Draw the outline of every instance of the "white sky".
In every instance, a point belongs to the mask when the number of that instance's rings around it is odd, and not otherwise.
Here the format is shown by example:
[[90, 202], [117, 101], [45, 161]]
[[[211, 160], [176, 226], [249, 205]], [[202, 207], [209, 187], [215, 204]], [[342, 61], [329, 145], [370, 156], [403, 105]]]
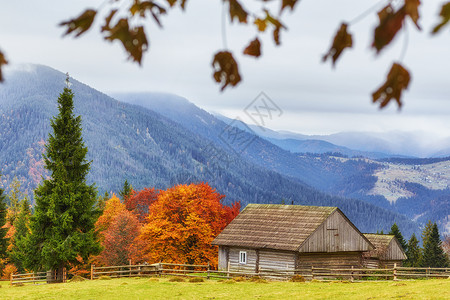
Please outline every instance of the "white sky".
[[[147, 30], [151, 46], [141, 67], [129, 61], [120, 44], [105, 42], [99, 34], [99, 21], [89, 33], [77, 39], [70, 37], [62, 38], [63, 28], [57, 27], [58, 23], [76, 16], [86, 7], [98, 7], [105, 0], [15, 0], [2, 2], [0, 13], [0, 47], [11, 63], [37, 63], [47, 65], [63, 72], [70, 72], [71, 76], [103, 92], [120, 92], [153, 91], [173, 93], [185, 97], [206, 110], [222, 113], [230, 117], [246, 119], [243, 110], [262, 90], [283, 110], [282, 116], [273, 119], [267, 127], [309, 134], [324, 134], [342, 131], [387, 131], [391, 130], [428, 131], [444, 136], [450, 136], [450, 86], [449, 71], [450, 29], [446, 27], [439, 36], [431, 37], [429, 32], [437, 22], [441, 1], [422, 1], [420, 23], [424, 30], [418, 33], [411, 21], [407, 23], [408, 46], [403, 62], [413, 75], [409, 89], [404, 95], [404, 107], [400, 113], [394, 105], [380, 112], [377, 105], [372, 105], [370, 94], [383, 82], [392, 62], [400, 57], [405, 39], [402, 33], [378, 58], [370, 48], [372, 31], [377, 22], [375, 11], [349, 29], [353, 34], [354, 48], [345, 52], [333, 71], [330, 62], [321, 64], [321, 56], [328, 50], [333, 36], [342, 20], [352, 20], [375, 4], [384, 2], [364, 0], [301, 0], [294, 13], [285, 12], [285, 24], [289, 29], [281, 34], [282, 46], [274, 47], [270, 32], [262, 35], [263, 56], [258, 59], [242, 56], [242, 48], [256, 36], [254, 26], [226, 25], [227, 43], [240, 64], [240, 71], [244, 81], [236, 88], [230, 88], [221, 94], [219, 86], [213, 82], [211, 63], [213, 54], [222, 48], [221, 0], [188, 0], [186, 13], [177, 8], [162, 18], [163, 30], [149, 23]], [[262, 1], [241, 1], [248, 7], [258, 7]]]

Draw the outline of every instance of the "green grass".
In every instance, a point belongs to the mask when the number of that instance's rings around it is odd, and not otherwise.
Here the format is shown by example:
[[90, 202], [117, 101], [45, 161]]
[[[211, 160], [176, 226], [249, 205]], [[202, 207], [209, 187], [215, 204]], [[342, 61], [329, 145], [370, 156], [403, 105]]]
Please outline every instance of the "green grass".
[[414, 299], [450, 299], [450, 279], [440, 279], [394, 282], [390, 281], [380, 282], [348, 283], [344, 282], [308, 282], [304, 283], [288, 282], [270, 282], [265, 284], [252, 282], [224, 282], [209, 280], [202, 283], [178, 282], [169, 282], [169, 278], [163, 278], [157, 281], [146, 278], [132, 279], [125, 279], [99, 280], [59, 284], [27, 285], [20, 287], [11, 287], [8, 282], [0, 282], [0, 299], [134, 299], [281, 299]]

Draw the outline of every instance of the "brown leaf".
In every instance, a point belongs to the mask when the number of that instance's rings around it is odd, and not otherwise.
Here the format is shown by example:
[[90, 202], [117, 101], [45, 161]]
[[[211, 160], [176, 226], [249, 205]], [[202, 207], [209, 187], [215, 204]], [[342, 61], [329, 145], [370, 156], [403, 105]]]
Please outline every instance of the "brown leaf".
[[347, 29], [348, 25], [344, 23], [342, 23], [340, 28], [336, 34], [334, 38], [333, 43], [328, 52], [323, 56], [323, 60], [324, 62], [329, 58], [327, 57], [332, 57], [332, 63], [334, 67], [335, 63], [338, 59], [345, 48], [351, 48], [352, 46], [352, 35], [347, 32]]
[[236, 17], [240, 23], [247, 23], [247, 18], [248, 14], [244, 9], [240, 3], [236, 0], [228, 0], [229, 4], [229, 9], [230, 19], [232, 23]]
[[114, 27], [108, 30], [109, 35], [105, 37], [106, 40], [113, 41], [117, 39], [121, 41], [125, 49], [129, 54], [129, 58], [141, 64], [142, 59], [142, 55], [148, 48], [148, 42], [144, 30], [143, 25], [135, 28], [129, 28], [128, 21], [126, 18], [121, 18]]
[[0, 50], [0, 82], [3, 82], [4, 79], [2, 73], [2, 67], [7, 64], [8, 64], [8, 63], [3, 53]]
[[420, 4], [420, 0], [405, 0], [405, 9], [406, 15], [408, 15], [415, 24], [416, 26], [419, 30], [421, 29], [418, 23], [419, 16], [418, 7]]
[[442, 22], [437, 25], [434, 28], [432, 32], [434, 34], [435, 34], [442, 29], [441, 28], [447, 24], [450, 20], [450, 2], [448, 2], [444, 4], [443, 5], [440, 12], [441, 21]]
[[380, 108], [384, 108], [392, 99], [395, 99], [400, 109], [402, 105], [401, 98], [402, 91], [408, 87], [410, 80], [410, 75], [408, 71], [402, 66], [400, 64], [394, 63], [391, 68], [387, 76], [386, 82], [376, 91], [372, 95], [372, 99], [373, 103], [380, 102]]
[[180, 5], [182, 9], [185, 9], [185, 5], [187, 1], [188, 0], [165, 0], [169, 3], [170, 7], [174, 7], [177, 2], [180, 2]]
[[378, 13], [380, 24], [376, 28], [374, 34], [374, 40], [372, 44], [372, 47], [376, 48], [378, 54], [386, 45], [387, 45], [391, 42], [397, 33], [401, 29], [403, 21], [406, 15], [404, 6], [394, 13], [393, 7], [389, 4]]
[[255, 57], [259, 57], [261, 54], [261, 44], [258, 38], [256, 38], [252, 41], [251, 41], [249, 45], [244, 49], [243, 53], [246, 55], [254, 56]]
[[134, 1], [133, 5], [129, 8], [130, 14], [134, 16], [138, 13], [143, 18], [145, 18], [146, 13], [148, 10], [156, 22], [159, 26], [162, 26], [160, 21], [159, 18], [160, 16], [166, 14], [166, 10], [161, 6], [157, 4], [152, 1], [146, 1], [134, 0]]
[[237, 63], [230, 52], [226, 51], [222, 51], [215, 54], [212, 64], [214, 71], [213, 76], [216, 82], [222, 84], [221, 90], [223, 91], [229, 84], [236, 86], [241, 80], [241, 76], [240, 76]]
[[286, 8], [288, 7], [292, 10], [291, 11], [293, 10], [295, 5], [300, 1], [297, 0], [282, 0], [281, 12], [282, 11]]
[[59, 26], [68, 26], [67, 30], [64, 35], [67, 35], [73, 32], [77, 32], [75, 36], [78, 37], [87, 31], [91, 26], [92, 25], [96, 15], [97, 11], [92, 9], [88, 9], [85, 11], [78, 17], [65, 22], [60, 23]]

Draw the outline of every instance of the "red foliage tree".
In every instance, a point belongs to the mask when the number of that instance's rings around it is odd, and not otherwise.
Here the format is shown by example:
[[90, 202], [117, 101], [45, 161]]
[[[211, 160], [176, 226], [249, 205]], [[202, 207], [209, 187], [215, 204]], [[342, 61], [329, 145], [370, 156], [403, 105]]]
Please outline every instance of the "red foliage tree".
[[139, 238], [144, 245], [144, 256], [151, 263], [160, 261], [196, 264], [209, 262], [213, 265], [217, 265], [217, 247], [210, 246], [212, 241], [239, 212], [240, 204], [235, 202], [231, 207], [223, 206], [222, 200], [225, 196], [218, 193], [206, 183], [179, 185], [160, 192], [156, 201], [151, 205], [148, 222], [143, 228]]
[[132, 213], [126, 210], [123, 210], [115, 217], [109, 228], [104, 231], [104, 240], [102, 244], [104, 248], [98, 258], [99, 262], [105, 265], [123, 265], [128, 264], [129, 260], [131, 259], [135, 261], [140, 259], [140, 248], [135, 241], [139, 234], [141, 226], [136, 216]]
[[140, 222], [146, 222], [149, 212], [149, 208], [152, 203], [156, 201], [159, 191], [153, 188], [144, 188], [143, 190], [136, 192], [133, 191], [132, 195], [125, 200], [125, 204], [127, 209], [135, 214]]

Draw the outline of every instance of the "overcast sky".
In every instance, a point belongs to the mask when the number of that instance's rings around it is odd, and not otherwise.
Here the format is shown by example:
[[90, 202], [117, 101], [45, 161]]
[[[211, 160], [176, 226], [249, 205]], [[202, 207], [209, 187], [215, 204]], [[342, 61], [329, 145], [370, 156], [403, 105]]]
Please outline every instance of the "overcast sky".
[[[76, 16], [87, 7], [98, 7], [105, 1], [87, 0], [15, 0], [2, 2], [0, 13], [0, 48], [6, 55], [11, 64], [26, 63], [44, 64], [64, 72], [70, 72], [71, 76], [103, 92], [135, 92], [152, 91], [173, 93], [184, 97], [207, 110], [222, 113], [232, 118], [239, 117], [246, 120], [244, 109], [263, 90], [284, 113], [267, 123], [268, 127], [308, 134], [325, 134], [343, 131], [383, 131], [396, 130], [433, 132], [443, 136], [450, 136], [450, 58], [450, 28], [446, 28], [437, 36], [431, 38], [429, 31], [438, 21], [440, 1], [423, 1], [420, 12], [423, 31], [419, 33], [411, 22], [407, 22], [407, 39], [404, 33], [398, 35], [394, 43], [377, 56], [370, 47], [373, 30], [377, 22], [375, 11], [348, 29], [353, 35], [354, 48], [346, 52], [333, 70], [330, 63], [321, 64], [321, 57], [329, 48], [333, 35], [342, 20], [350, 21], [377, 3], [382, 7], [384, 2], [364, 0], [302, 0], [293, 13], [287, 11], [283, 14], [288, 31], [281, 34], [282, 46], [275, 47], [270, 33], [259, 35], [263, 45], [263, 56], [258, 59], [242, 56], [242, 49], [256, 34], [254, 27], [226, 23], [226, 43], [239, 62], [243, 82], [237, 87], [220, 92], [220, 87], [213, 82], [211, 63], [214, 52], [223, 49], [222, 21], [222, 0], [189, 0], [185, 14], [177, 8], [162, 18], [163, 30], [150, 23], [146, 30], [151, 44], [141, 67], [129, 61], [120, 44], [105, 42], [99, 34], [99, 21], [95, 24], [92, 31], [80, 38], [62, 37], [63, 28], [57, 27], [58, 23]], [[382, 111], [371, 103], [371, 92], [382, 84], [392, 62], [400, 58], [406, 40], [407, 50], [402, 62], [412, 74], [412, 81], [408, 90], [404, 95], [404, 108], [399, 113], [395, 104]], [[259, 7], [262, 1], [243, 1], [247, 7]]]

